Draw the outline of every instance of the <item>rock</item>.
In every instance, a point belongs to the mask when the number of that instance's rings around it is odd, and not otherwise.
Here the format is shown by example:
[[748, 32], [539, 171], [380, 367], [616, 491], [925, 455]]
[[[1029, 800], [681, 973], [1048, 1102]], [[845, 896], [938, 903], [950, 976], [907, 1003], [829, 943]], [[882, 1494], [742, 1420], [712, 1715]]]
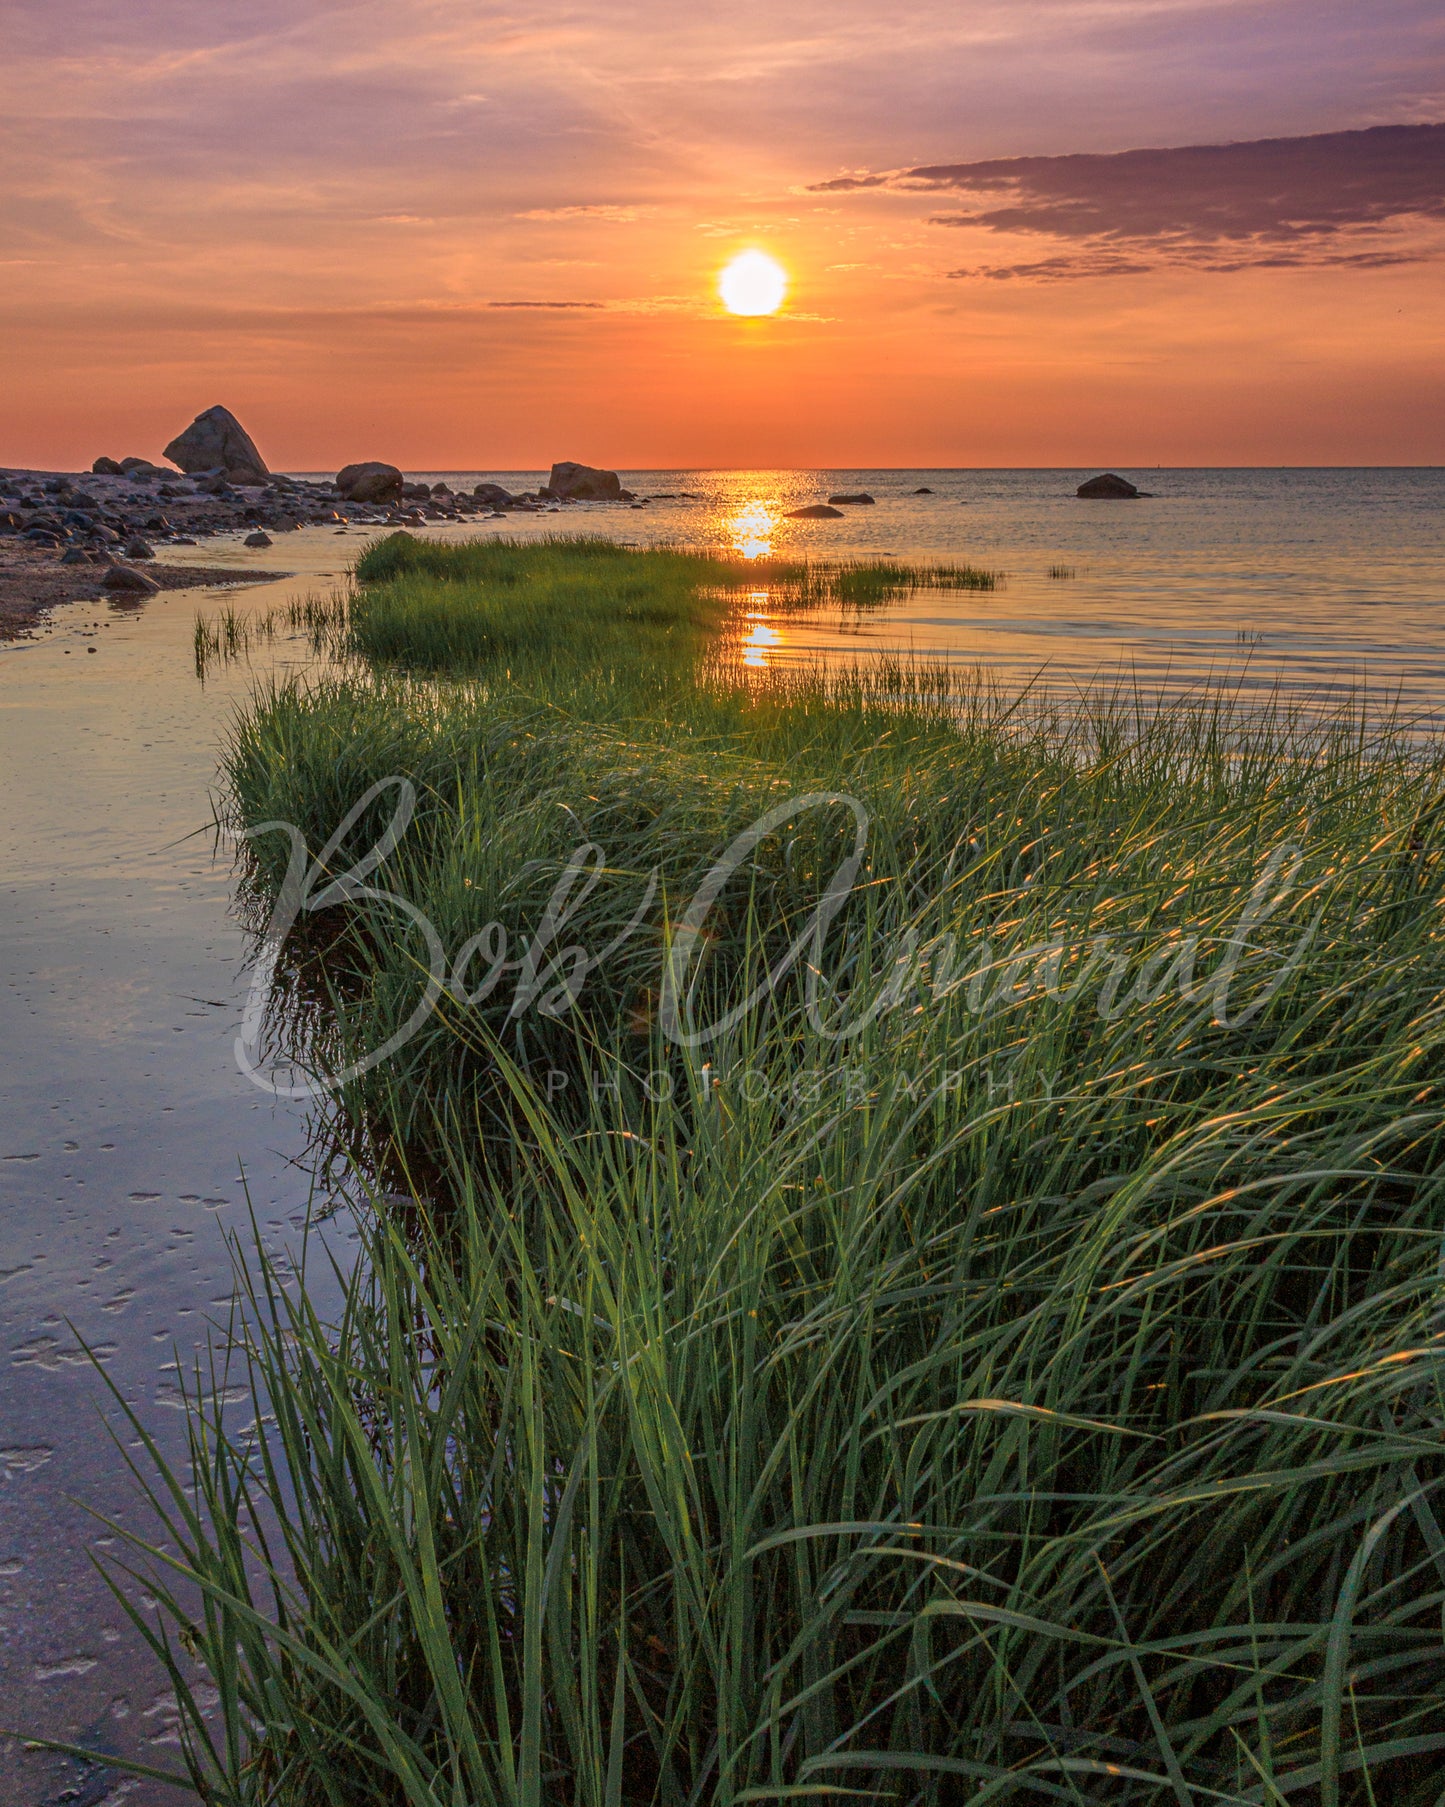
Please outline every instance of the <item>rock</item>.
[[62, 554], [60, 561], [61, 565], [69, 565], [90, 564], [93, 560], [93, 555], [80, 548], [72, 547]]
[[926, 486], [923, 486], [916, 489], [912, 493], [915, 495], [931, 495], [935, 493], [932, 489]]
[[1079, 486], [1076, 493], [1078, 497], [1085, 499], [1135, 499], [1141, 494], [1136, 486], [1114, 473], [1106, 473], [1089, 480]]
[[444, 481], [440, 481], [431, 486], [430, 493], [433, 496], [450, 496], [454, 493]]
[[804, 520], [843, 518], [843, 511], [831, 505], [815, 504], [787, 512], [785, 518]]
[[166, 470], [143, 458], [133, 456], [120, 460], [118, 469], [119, 474], [135, 477], [167, 476], [175, 474]]
[[829, 504], [833, 506], [846, 505], [874, 505], [876, 498], [865, 492], [832, 495], [828, 498]]
[[295, 518], [284, 515], [278, 515], [271, 524], [273, 531], [284, 532], [293, 532], [299, 530], [299, 523]]
[[138, 594], [152, 594], [160, 592], [160, 585], [141, 572], [124, 566], [117, 565], [108, 570], [101, 587], [108, 591]]
[[363, 503], [390, 501], [399, 498], [403, 494], [404, 480], [401, 471], [393, 465], [376, 461], [349, 464], [339, 472], [335, 480], [336, 487], [346, 500]]
[[137, 536], [127, 540], [123, 547], [123, 551], [126, 557], [133, 559], [150, 559], [154, 557], [154, 550], [145, 539]]
[[273, 541], [266, 532], [258, 530], [245, 537], [244, 546], [255, 548], [266, 548], [273, 545]]
[[92, 474], [112, 476], [118, 476], [123, 474], [120, 463], [110, 458], [101, 456], [95, 460], [91, 468]]
[[617, 473], [564, 460], [553, 465], [548, 483], [539, 493], [553, 499], [576, 501], [589, 500], [622, 500], [623, 492]]
[[190, 426], [165, 447], [164, 455], [186, 473], [223, 471], [232, 483], [262, 484], [267, 480], [269, 472], [256, 446], [234, 415], [217, 405], [199, 414]]

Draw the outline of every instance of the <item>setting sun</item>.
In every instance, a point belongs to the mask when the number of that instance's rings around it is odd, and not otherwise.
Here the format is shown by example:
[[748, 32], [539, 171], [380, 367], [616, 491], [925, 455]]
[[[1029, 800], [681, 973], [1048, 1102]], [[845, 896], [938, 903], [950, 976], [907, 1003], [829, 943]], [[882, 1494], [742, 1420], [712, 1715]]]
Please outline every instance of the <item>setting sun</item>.
[[763, 252], [752, 250], [737, 255], [722, 271], [719, 281], [719, 292], [724, 305], [731, 314], [742, 316], [761, 316], [776, 312], [786, 294], [788, 280], [785, 272], [775, 260]]

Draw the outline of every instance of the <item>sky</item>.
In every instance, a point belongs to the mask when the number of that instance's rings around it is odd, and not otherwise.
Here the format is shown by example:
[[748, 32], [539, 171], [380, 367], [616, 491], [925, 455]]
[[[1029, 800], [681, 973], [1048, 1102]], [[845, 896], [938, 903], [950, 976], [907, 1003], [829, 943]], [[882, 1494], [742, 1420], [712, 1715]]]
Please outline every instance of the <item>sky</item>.
[[[1445, 464], [1445, 10], [1429, 0], [915, 0], [734, 0], [724, 9], [657, 0], [552, 0], [547, 6], [320, 0], [7, 0], [0, 70], [0, 464], [77, 469], [101, 454], [154, 456], [198, 411], [220, 402], [237, 413], [274, 469], [321, 470], [369, 457], [416, 469], [532, 470], [566, 457], [617, 468]], [[791, 289], [777, 316], [738, 320], [719, 306], [716, 276], [731, 255], [756, 246], [784, 265]]]

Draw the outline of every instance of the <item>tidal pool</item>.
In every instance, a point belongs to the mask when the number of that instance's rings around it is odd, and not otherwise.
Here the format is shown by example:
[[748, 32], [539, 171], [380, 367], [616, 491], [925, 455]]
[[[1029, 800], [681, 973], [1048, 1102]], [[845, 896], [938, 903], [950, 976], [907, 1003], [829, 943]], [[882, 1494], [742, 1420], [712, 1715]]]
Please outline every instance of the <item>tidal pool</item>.
[[[257, 668], [238, 663], [198, 684], [191, 650], [195, 615], [229, 607], [248, 617], [337, 577], [358, 541], [313, 529], [284, 545], [297, 579], [225, 591], [169, 592], [132, 608], [68, 604], [37, 637], [0, 648], [0, 1357], [0, 1729], [72, 1741], [163, 1767], [178, 1767], [169, 1692], [90, 1560], [122, 1549], [95, 1511], [147, 1529], [125, 1466], [129, 1438], [96, 1364], [174, 1456], [182, 1448], [179, 1374], [231, 1308], [230, 1236], [250, 1240], [250, 1211], [269, 1247], [299, 1251], [312, 1193], [306, 1108], [259, 1092], [239, 1071], [231, 1051], [245, 992], [246, 937], [233, 912], [232, 854], [212, 833], [211, 791], [228, 714], [254, 681]], [[10, 1736], [0, 1742], [0, 1804], [33, 1807], [78, 1788], [80, 1801], [176, 1802], [177, 1792], [29, 1751]], [[306, 641], [276, 640], [257, 652], [266, 669], [310, 661]], [[225, 541], [187, 551], [235, 564], [241, 549]]]

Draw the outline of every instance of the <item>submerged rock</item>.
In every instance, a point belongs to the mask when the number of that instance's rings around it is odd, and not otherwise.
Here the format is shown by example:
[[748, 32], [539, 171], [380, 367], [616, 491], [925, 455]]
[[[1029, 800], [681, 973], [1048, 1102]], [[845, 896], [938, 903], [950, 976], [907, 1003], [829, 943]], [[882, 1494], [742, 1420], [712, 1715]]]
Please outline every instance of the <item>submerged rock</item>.
[[832, 495], [828, 499], [829, 505], [837, 506], [844, 505], [875, 505], [875, 499], [872, 495], [865, 492]]
[[164, 456], [170, 459], [185, 473], [208, 472], [221, 468], [232, 483], [263, 484], [270, 474], [256, 446], [234, 415], [224, 407], [215, 406], [198, 415], [190, 426], [165, 447]]
[[834, 506], [822, 504], [814, 504], [787, 512], [785, 518], [804, 520], [843, 518], [842, 510]]
[[1114, 473], [1110, 472], [1099, 475], [1078, 486], [1077, 497], [1085, 499], [1137, 499], [1141, 493], [1135, 485]]

